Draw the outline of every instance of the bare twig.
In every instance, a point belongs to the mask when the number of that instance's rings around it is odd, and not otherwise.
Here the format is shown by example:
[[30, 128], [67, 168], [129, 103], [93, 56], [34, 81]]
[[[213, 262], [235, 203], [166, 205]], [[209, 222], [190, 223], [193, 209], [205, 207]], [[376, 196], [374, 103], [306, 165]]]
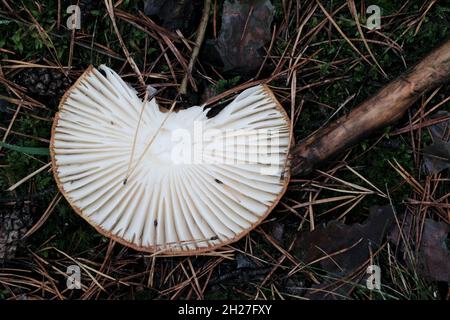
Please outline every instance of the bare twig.
[[204, 3], [203, 13], [200, 24], [197, 31], [197, 36], [194, 49], [193, 49], [190, 61], [189, 61], [187, 73], [185, 75], [180, 86], [179, 93], [183, 95], [187, 93], [187, 84], [189, 75], [192, 73], [193, 67], [200, 51], [200, 49], [204, 39], [205, 33], [209, 18], [209, 14], [211, 2], [210, 0], [205, 0]]
[[145, 82], [141, 73], [137, 65], [134, 61], [129, 52], [118, 29], [115, 19], [114, 14], [114, 7], [112, 3], [112, 0], [105, 0], [105, 4], [117, 37], [120, 43], [128, 62], [131, 66], [138, 77], [139, 80], [142, 86], [145, 87]]

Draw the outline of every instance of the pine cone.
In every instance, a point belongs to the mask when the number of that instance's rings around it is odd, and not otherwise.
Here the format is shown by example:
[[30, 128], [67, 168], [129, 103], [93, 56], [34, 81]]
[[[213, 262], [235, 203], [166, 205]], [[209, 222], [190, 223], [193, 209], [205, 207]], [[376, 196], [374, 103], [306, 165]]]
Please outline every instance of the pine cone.
[[21, 238], [25, 235], [32, 223], [32, 219], [29, 205], [18, 205], [11, 210], [6, 211], [4, 209], [0, 211], [0, 264], [14, 257], [18, 246], [19, 246]]
[[66, 76], [59, 71], [61, 70], [46, 68], [31, 68], [26, 70], [19, 74], [16, 83], [26, 88], [28, 92], [34, 95], [41, 97], [54, 97], [58, 99], [62, 96], [70, 85], [70, 81]]

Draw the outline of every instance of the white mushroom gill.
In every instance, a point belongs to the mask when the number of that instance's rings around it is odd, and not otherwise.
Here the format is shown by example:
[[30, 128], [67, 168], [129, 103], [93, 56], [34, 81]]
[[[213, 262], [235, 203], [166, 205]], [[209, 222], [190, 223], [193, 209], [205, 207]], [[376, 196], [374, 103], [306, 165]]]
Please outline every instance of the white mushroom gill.
[[[137, 93], [109, 68], [101, 66], [102, 73], [91, 67], [69, 91], [61, 103], [59, 113], [55, 119], [51, 148], [55, 177], [62, 192], [77, 212], [101, 232], [125, 244], [140, 250], [185, 254], [213, 248], [239, 239], [257, 224], [270, 212], [285, 190], [289, 177], [288, 153], [290, 140], [290, 124], [285, 112], [266, 87], [258, 86], [245, 90], [214, 117], [209, 118], [203, 107], [196, 106], [168, 114], [160, 110], [154, 98], [144, 104]], [[139, 122], [139, 127], [134, 149], [133, 142]]]

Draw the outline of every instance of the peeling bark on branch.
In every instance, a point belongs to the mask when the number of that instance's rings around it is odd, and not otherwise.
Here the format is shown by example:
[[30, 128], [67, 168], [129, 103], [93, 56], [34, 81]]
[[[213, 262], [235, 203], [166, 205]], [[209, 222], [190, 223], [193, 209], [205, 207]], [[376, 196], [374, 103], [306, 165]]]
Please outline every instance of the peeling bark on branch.
[[346, 148], [376, 130], [400, 119], [405, 112], [423, 93], [444, 83], [450, 78], [450, 39], [433, 51], [409, 71], [389, 83], [376, 94], [358, 106], [347, 115], [337, 120], [324, 129], [301, 142], [292, 150], [292, 174], [297, 175], [303, 175], [309, 173], [315, 166]]

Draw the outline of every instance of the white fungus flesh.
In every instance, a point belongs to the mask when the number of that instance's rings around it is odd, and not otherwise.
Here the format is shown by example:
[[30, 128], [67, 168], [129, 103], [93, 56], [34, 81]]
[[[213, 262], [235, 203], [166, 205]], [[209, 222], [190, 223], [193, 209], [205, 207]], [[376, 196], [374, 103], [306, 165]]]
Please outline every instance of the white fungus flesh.
[[60, 189], [76, 212], [102, 233], [124, 244], [140, 250], [168, 254], [190, 254], [212, 249], [237, 240], [262, 221], [273, 208], [284, 192], [289, 178], [288, 153], [291, 133], [288, 116], [266, 86], [258, 86], [245, 90], [215, 116], [209, 117], [207, 108], [197, 106], [171, 113], [159, 108], [155, 99], [143, 102], [132, 87], [126, 84], [113, 70], [101, 65], [100, 71], [90, 67], [62, 99], [54, 124], [51, 146], [54, 173]]

